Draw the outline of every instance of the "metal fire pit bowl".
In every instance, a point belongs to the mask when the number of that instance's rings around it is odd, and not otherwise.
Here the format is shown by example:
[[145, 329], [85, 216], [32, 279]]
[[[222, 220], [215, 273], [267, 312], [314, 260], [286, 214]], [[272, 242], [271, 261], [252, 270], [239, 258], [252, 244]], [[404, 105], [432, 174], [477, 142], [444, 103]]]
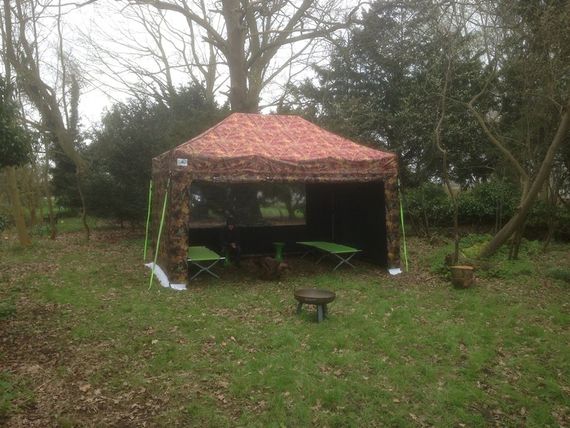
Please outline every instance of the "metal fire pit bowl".
[[298, 301], [297, 310], [297, 314], [301, 313], [303, 303], [304, 304], [317, 305], [317, 322], [321, 322], [327, 315], [327, 304], [335, 300], [336, 294], [330, 290], [318, 289], [298, 289], [294, 291], [294, 298]]

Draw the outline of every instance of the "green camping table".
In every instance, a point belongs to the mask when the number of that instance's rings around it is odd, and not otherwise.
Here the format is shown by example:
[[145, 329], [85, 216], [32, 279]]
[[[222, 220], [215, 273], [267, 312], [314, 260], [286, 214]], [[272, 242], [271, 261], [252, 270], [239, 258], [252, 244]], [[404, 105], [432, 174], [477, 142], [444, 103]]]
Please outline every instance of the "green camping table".
[[339, 268], [341, 265], [346, 264], [354, 268], [355, 267], [350, 261], [357, 253], [363, 251], [362, 250], [340, 244], [323, 241], [302, 241], [297, 243], [326, 253], [317, 260], [317, 264], [325, 257], [332, 255], [341, 261], [334, 267], [333, 271]]
[[225, 257], [221, 256], [215, 252], [204, 246], [190, 246], [188, 249], [188, 255], [187, 260], [189, 265], [195, 265], [200, 270], [189, 279], [191, 280], [195, 278], [204, 271], [215, 277], [219, 279], [219, 276], [210, 270], [219, 262], [225, 260]]

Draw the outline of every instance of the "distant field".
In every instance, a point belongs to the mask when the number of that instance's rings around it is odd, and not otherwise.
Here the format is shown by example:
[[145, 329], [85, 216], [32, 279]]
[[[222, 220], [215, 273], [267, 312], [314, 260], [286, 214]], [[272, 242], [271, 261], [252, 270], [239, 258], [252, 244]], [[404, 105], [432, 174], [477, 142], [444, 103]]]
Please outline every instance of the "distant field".
[[[391, 278], [380, 269], [358, 262], [358, 269], [330, 273], [332, 264], [314, 264], [312, 260], [288, 259], [292, 270], [282, 282], [259, 281], [254, 265], [246, 262], [242, 269], [219, 268], [223, 280], [202, 277], [183, 293], [155, 287], [148, 291], [148, 272], [142, 265], [142, 240], [140, 234], [99, 225], [87, 244], [75, 220], [64, 220], [62, 229], [69, 230], [55, 241], [36, 237], [33, 249], [23, 251], [10, 240], [0, 242], [0, 425], [13, 426], [358, 426], [570, 426], [570, 307], [567, 271], [570, 264], [570, 245], [555, 245], [549, 253], [530, 253], [514, 265], [499, 260], [479, 273], [475, 288], [455, 291], [443, 276], [436, 273], [435, 254], [445, 251], [418, 239], [410, 241], [411, 272]], [[297, 317], [292, 292], [296, 287], [332, 288], [339, 296], [330, 306], [330, 318], [317, 325], [312, 309]]]

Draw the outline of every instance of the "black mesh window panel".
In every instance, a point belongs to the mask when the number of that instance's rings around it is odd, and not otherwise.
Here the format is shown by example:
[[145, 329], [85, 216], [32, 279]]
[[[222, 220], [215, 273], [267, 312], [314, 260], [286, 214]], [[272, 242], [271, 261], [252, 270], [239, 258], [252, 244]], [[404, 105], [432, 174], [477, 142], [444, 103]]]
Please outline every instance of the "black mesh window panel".
[[193, 182], [190, 189], [191, 212], [190, 217], [191, 227], [206, 227], [224, 224], [227, 219], [231, 218], [241, 226], [267, 226], [290, 225], [301, 225], [305, 223], [305, 186], [301, 184], [269, 183], [245, 183], [241, 184]]
[[307, 232], [307, 239], [329, 241], [355, 247], [363, 250], [362, 258], [379, 265], [386, 266], [387, 262], [384, 187], [382, 182], [371, 182], [369, 183], [350, 183], [316, 184], [307, 185], [307, 205], [306, 210]]

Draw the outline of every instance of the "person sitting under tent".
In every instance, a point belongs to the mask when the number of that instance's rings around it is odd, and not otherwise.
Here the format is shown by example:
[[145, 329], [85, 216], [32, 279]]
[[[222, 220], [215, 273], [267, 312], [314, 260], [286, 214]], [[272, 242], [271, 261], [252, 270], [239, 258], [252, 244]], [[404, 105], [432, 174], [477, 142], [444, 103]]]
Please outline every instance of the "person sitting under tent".
[[234, 263], [238, 267], [240, 266], [241, 250], [240, 241], [239, 230], [233, 218], [228, 218], [225, 228], [223, 229], [222, 238], [222, 243], [225, 254], [228, 260]]

